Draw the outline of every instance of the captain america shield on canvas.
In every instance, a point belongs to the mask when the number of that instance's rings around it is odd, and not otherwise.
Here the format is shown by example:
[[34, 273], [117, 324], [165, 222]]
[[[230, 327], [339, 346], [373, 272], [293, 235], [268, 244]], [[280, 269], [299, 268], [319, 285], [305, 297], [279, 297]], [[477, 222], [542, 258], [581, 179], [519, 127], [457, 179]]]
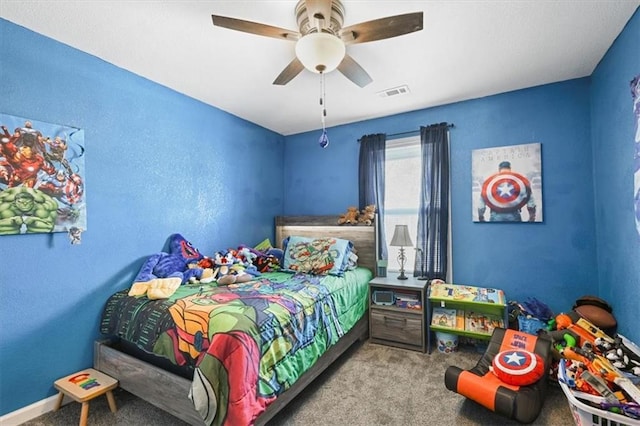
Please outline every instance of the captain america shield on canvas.
[[473, 196], [473, 219], [477, 222], [542, 222], [542, 184], [541, 161], [541, 144], [537, 143], [474, 150], [472, 154]]
[[498, 212], [508, 212], [520, 209], [525, 206], [531, 197], [531, 189], [529, 180], [521, 174], [510, 171], [497, 173], [491, 176], [484, 181], [481, 192], [481, 196], [489, 208]]

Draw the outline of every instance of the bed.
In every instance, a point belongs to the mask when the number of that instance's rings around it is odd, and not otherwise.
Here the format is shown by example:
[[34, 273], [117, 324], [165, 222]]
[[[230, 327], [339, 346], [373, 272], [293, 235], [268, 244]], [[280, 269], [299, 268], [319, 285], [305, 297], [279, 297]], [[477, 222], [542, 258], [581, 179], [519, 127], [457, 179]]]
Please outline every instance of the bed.
[[358, 256], [357, 267], [345, 272], [342, 277], [285, 272], [268, 272], [250, 282], [225, 286], [182, 285], [170, 299], [152, 301], [127, 296], [125, 290], [112, 295], [105, 305], [101, 326], [105, 338], [95, 342], [94, 367], [118, 379], [122, 388], [192, 425], [245, 424], [265, 424], [354, 343], [368, 335], [368, 281], [374, 276], [377, 243], [375, 226], [338, 226], [338, 216], [297, 216], [275, 218], [275, 241], [326, 237], [351, 242]]

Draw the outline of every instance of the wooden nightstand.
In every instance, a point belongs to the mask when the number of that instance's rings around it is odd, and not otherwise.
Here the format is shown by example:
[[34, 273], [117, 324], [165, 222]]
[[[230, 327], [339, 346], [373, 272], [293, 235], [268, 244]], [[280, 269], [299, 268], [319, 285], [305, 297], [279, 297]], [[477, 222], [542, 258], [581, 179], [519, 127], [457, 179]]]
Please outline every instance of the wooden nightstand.
[[376, 277], [369, 282], [369, 316], [370, 338], [372, 342], [418, 351], [425, 352], [427, 347], [426, 302], [427, 281], [421, 281], [411, 277], [406, 280], [400, 280], [394, 275], [390, 277]]

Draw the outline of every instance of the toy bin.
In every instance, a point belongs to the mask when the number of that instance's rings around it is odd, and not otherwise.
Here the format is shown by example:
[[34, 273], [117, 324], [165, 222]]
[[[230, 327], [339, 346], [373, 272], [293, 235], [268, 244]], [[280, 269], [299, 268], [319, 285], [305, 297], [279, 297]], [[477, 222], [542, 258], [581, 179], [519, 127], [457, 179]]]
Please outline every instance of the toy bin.
[[570, 406], [574, 420], [576, 426], [629, 426], [640, 425], [640, 421], [627, 416], [596, 408], [583, 403], [574, 397], [572, 390], [562, 381], [558, 382], [566, 397]]
[[436, 332], [436, 339], [438, 351], [446, 354], [457, 351], [458, 343], [458, 336], [454, 334], [447, 333], [441, 332]]

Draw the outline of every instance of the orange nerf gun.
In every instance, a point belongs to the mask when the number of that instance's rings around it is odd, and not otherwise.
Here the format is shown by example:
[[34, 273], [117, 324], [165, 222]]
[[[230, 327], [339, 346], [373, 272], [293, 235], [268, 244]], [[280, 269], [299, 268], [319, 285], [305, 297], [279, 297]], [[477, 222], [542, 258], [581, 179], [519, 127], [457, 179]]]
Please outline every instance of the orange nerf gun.
[[614, 344], [614, 339], [609, 336], [600, 329], [584, 318], [580, 318], [574, 323], [568, 326], [567, 329], [577, 336], [579, 340], [578, 344], [581, 348], [587, 342], [593, 346], [596, 338], [601, 338], [609, 343]]

